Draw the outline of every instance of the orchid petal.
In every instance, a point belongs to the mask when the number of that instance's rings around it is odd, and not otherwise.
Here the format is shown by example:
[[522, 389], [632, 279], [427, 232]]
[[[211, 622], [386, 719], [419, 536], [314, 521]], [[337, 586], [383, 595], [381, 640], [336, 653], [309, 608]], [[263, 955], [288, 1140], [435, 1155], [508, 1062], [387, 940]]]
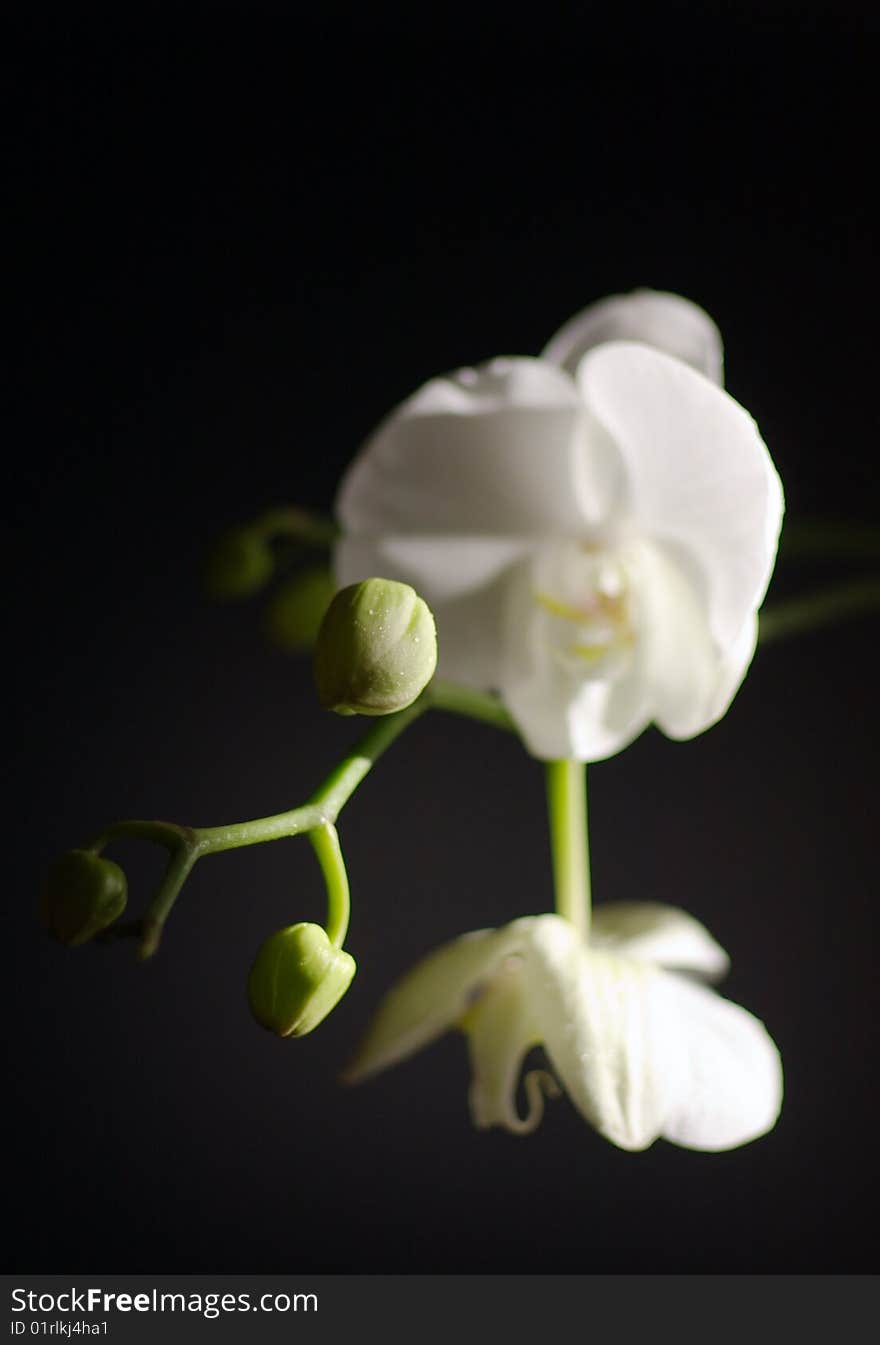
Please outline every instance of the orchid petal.
[[[524, 1081], [528, 1107], [525, 1116], [520, 1116], [516, 1102], [517, 1087], [523, 1059], [529, 1050], [539, 1043], [527, 996], [523, 993], [522, 967], [518, 958], [512, 957], [499, 969], [486, 993], [470, 1009], [462, 1026], [467, 1034], [472, 1077], [469, 1099], [473, 1122], [479, 1129], [499, 1125], [513, 1133], [526, 1134], [537, 1128], [543, 1113], [543, 1081], [549, 1077], [542, 1071], [531, 1071]], [[548, 1092], [558, 1091], [553, 1080], [545, 1085]]]
[[727, 1150], [758, 1138], [774, 1127], [781, 1107], [783, 1091], [782, 1068], [778, 1050], [761, 1022], [746, 1010], [698, 984], [676, 976], [660, 973], [652, 990], [653, 1007], [659, 1018], [668, 1020], [677, 1050], [666, 1054], [670, 1062], [669, 1093], [662, 1129], [663, 1138], [687, 1148], [711, 1151]]
[[648, 725], [651, 717], [641, 679], [630, 674], [614, 681], [584, 681], [577, 685], [548, 663], [538, 663], [528, 677], [506, 680], [501, 683], [502, 698], [516, 724], [528, 751], [539, 760], [552, 761], [565, 757], [586, 762], [604, 761], [629, 745]]
[[413, 967], [385, 996], [345, 1076], [346, 1082], [358, 1082], [409, 1056], [458, 1023], [464, 1016], [475, 994], [488, 981], [500, 961], [518, 948], [529, 920], [515, 922], [499, 930], [482, 930], [467, 934], [442, 946]]
[[680, 1025], [651, 1011], [650, 980], [663, 974], [645, 965], [585, 950], [573, 928], [558, 917], [546, 916], [535, 924], [525, 965], [536, 1017], [550, 1062], [575, 1106], [600, 1133], [623, 1149], [636, 1150], [648, 1147], [660, 1134], [667, 1105], [667, 1060], [677, 1052], [673, 1033]]
[[632, 529], [679, 549], [704, 596], [711, 634], [723, 651], [735, 643], [764, 596], [774, 562], [783, 511], [782, 487], [753, 419], [733, 399], [681, 361], [642, 345], [622, 342], [599, 346], [583, 358], [577, 377], [588, 408], [616, 444], [624, 462], [629, 488], [628, 510]]
[[589, 349], [607, 342], [622, 340], [644, 343], [686, 362], [719, 385], [723, 384], [723, 360], [721, 336], [715, 323], [700, 307], [679, 295], [648, 290], [638, 290], [629, 294], [615, 295], [593, 304], [567, 322], [554, 336], [543, 351], [542, 358], [560, 365], [572, 374], [576, 373], [580, 360]]
[[742, 630], [726, 650], [720, 650], [711, 634], [705, 605], [686, 569], [664, 547], [643, 542], [631, 549], [631, 569], [640, 607], [637, 664], [651, 704], [653, 720], [669, 738], [688, 739], [708, 728], [724, 714], [741, 683], [755, 653], [758, 623], [754, 614], [747, 617]]
[[764, 1134], [775, 1122], [781, 1104], [782, 1084], [778, 1051], [761, 1023], [745, 1010], [687, 979], [606, 953], [585, 951], [565, 923], [552, 916], [535, 922], [525, 963], [537, 1022], [551, 1063], [577, 1108], [597, 1130], [622, 1149], [642, 1150], [661, 1136], [690, 1149], [717, 1150], [735, 1147]]
[[722, 977], [729, 968], [729, 957], [700, 922], [683, 910], [660, 903], [648, 902], [617, 902], [600, 905], [593, 910], [589, 943], [593, 950], [607, 952], [683, 972], [691, 972], [713, 980]]
[[586, 418], [574, 380], [553, 365], [534, 359], [518, 357], [500, 360], [429, 382], [391, 414], [371, 438], [342, 479], [336, 510], [345, 531], [350, 534], [528, 536], [581, 531], [604, 506], [595, 493], [602, 487], [601, 474], [594, 478], [586, 442]]
[[343, 537], [337, 545], [334, 559], [336, 577], [341, 586], [376, 575], [411, 583], [432, 605], [440, 605], [483, 590], [508, 568], [530, 550], [533, 544], [521, 538], [445, 536], [363, 536]]

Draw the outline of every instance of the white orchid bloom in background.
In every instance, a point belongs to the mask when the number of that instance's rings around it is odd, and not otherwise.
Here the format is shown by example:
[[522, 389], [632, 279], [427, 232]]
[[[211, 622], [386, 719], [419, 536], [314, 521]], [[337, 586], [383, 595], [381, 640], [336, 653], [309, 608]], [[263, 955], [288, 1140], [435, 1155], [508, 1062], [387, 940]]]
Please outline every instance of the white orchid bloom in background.
[[720, 388], [721, 348], [717, 330], [700, 308], [676, 296], [642, 292], [603, 301], [564, 326], [539, 358], [507, 358], [430, 381], [385, 420], [346, 473], [336, 505], [344, 535], [334, 554], [337, 579], [343, 586], [374, 575], [410, 582], [426, 600], [437, 618], [440, 676], [500, 694], [534, 756], [599, 761], [619, 751], [653, 721], [673, 739], [698, 735], [724, 714], [751, 661], [757, 637], [757, 615], [772, 571], [783, 511], [782, 487], [752, 418]]
[[471, 933], [442, 947], [409, 972], [384, 999], [346, 1079], [355, 1083], [408, 1056], [454, 1026], [467, 1034], [472, 1070], [470, 1108], [477, 1127], [501, 1126], [518, 1134], [533, 1130], [543, 1115], [543, 1093], [556, 1093], [555, 1081], [543, 1071], [532, 1071], [523, 1081], [527, 1112], [518, 1114], [516, 1096], [523, 1059], [532, 1047], [541, 1044], [569, 1097], [588, 1122], [613, 1143], [627, 1150], [643, 1150], [660, 1137], [691, 1149], [715, 1151], [736, 1147], [763, 1135], [775, 1125], [782, 1099], [782, 1073], [778, 1051], [759, 1020], [690, 977], [695, 974], [716, 978], [727, 968], [727, 957], [698, 922], [682, 911], [660, 905], [621, 903], [597, 908], [588, 945], [569, 922], [552, 913], [519, 919], [504, 928]]

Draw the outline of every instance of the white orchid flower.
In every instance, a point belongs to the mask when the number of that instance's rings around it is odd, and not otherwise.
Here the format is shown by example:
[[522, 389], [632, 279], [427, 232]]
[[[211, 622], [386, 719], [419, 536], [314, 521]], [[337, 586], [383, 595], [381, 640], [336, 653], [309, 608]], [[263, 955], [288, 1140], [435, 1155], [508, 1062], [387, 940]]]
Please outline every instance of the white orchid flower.
[[728, 965], [726, 955], [698, 922], [682, 911], [660, 905], [622, 903], [596, 908], [588, 945], [566, 919], [550, 914], [519, 919], [504, 928], [471, 933], [442, 947], [409, 972], [386, 997], [346, 1078], [354, 1083], [408, 1056], [455, 1025], [467, 1034], [472, 1068], [470, 1108], [477, 1127], [501, 1126], [515, 1133], [531, 1132], [542, 1118], [543, 1096], [557, 1091], [553, 1077], [535, 1070], [522, 1080], [527, 1109], [521, 1116], [515, 1099], [525, 1053], [540, 1043], [575, 1107], [605, 1137], [623, 1149], [642, 1150], [660, 1137], [690, 1149], [719, 1151], [749, 1142], [773, 1128], [782, 1102], [782, 1075], [779, 1054], [763, 1025], [750, 1014], [690, 977], [720, 975]]
[[389, 416], [366, 445], [343, 479], [336, 507], [344, 534], [335, 554], [337, 580], [344, 585], [376, 575], [411, 583], [431, 606], [438, 624], [439, 676], [500, 694], [534, 756], [598, 761], [622, 749], [653, 721], [673, 739], [698, 735], [724, 714], [754, 654], [759, 609], [772, 571], [783, 511], [782, 488], [753, 419], [720, 388], [721, 346], [717, 331], [703, 310], [676, 296], [644, 292], [603, 301], [564, 326], [539, 358], [508, 358], [432, 380]]

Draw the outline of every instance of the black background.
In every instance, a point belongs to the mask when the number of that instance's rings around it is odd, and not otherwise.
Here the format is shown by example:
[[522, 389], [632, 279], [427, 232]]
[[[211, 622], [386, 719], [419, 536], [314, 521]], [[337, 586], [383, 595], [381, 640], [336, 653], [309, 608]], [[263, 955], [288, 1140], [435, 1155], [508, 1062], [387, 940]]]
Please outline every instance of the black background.
[[[761, 652], [727, 719], [693, 744], [670, 744], [653, 732], [590, 775], [596, 898], [646, 898], [680, 903], [703, 919], [734, 957], [726, 991], [767, 1021], [787, 1065], [786, 1110], [768, 1139], [717, 1157], [664, 1145], [630, 1156], [601, 1141], [562, 1100], [528, 1140], [470, 1129], [464, 1043], [455, 1035], [365, 1087], [347, 1092], [335, 1080], [369, 1012], [393, 977], [438, 941], [551, 904], [541, 769], [508, 737], [438, 714], [409, 731], [346, 810], [341, 825], [355, 901], [349, 945], [361, 967], [350, 996], [314, 1036], [280, 1043], [251, 1024], [243, 994], [247, 967], [264, 934], [282, 922], [322, 916], [320, 881], [307, 843], [291, 842], [211, 859], [196, 872], [152, 964], [135, 965], [127, 945], [66, 951], [38, 931], [35, 899], [51, 857], [123, 815], [210, 823], [273, 812], [304, 799], [357, 730], [316, 710], [307, 666], [260, 639], [260, 602], [215, 608], [200, 594], [198, 562], [220, 529], [279, 500], [330, 509], [336, 478], [376, 420], [431, 374], [501, 353], [535, 353], [569, 315], [599, 296], [643, 284], [683, 292], [711, 311], [726, 338], [728, 388], [757, 418], [785, 482], [790, 516], [877, 520], [876, 231], [877, 32], [865, 6], [721, 6], [464, 8], [232, 6], [20, 23], [6, 46], [12, 147], [9, 188], [14, 400], [7, 457], [7, 719], [12, 746], [6, 814], [7, 1116], [8, 1268], [24, 1271], [864, 1271], [872, 1268], [876, 1177], [876, 654], [868, 618]], [[157, 878], [159, 856], [133, 843], [118, 847], [138, 907]], [[809, 587], [817, 572], [780, 567], [774, 595]]]

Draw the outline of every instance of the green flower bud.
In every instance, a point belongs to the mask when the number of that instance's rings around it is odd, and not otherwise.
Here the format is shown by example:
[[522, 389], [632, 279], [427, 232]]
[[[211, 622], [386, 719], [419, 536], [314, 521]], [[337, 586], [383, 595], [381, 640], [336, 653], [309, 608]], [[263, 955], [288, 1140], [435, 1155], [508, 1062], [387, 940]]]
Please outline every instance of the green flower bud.
[[269, 544], [264, 538], [245, 528], [234, 528], [225, 533], [218, 541], [207, 559], [204, 574], [205, 586], [209, 596], [218, 599], [232, 599], [249, 596], [264, 587], [273, 574], [274, 564]]
[[436, 628], [431, 610], [413, 589], [405, 584], [374, 577], [339, 591], [330, 605], [319, 632], [315, 656], [315, 675], [320, 699], [324, 707], [341, 714], [386, 715], [400, 710], [414, 702], [434, 674], [437, 658]]
[[337, 587], [329, 569], [324, 567], [304, 570], [293, 576], [280, 585], [267, 606], [265, 621], [265, 629], [270, 638], [285, 648], [298, 651], [311, 650], [315, 646], [321, 623]]
[[77, 946], [88, 941], [120, 916], [127, 904], [127, 882], [124, 872], [116, 863], [88, 851], [72, 850], [65, 853], [51, 866], [41, 905], [41, 912], [44, 923], [58, 940], [69, 946]]
[[324, 929], [315, 924], [300, 923], [275, 931], [262, 945], [251, 969], [248, 981], [248, 998], [252, 1013], [260, 1024], [281, 1036], [302, 1036], [312, 1031], [331, 1011], [342, 998], [354, 977], [357, 964], [349, 954], [331, 943]]

